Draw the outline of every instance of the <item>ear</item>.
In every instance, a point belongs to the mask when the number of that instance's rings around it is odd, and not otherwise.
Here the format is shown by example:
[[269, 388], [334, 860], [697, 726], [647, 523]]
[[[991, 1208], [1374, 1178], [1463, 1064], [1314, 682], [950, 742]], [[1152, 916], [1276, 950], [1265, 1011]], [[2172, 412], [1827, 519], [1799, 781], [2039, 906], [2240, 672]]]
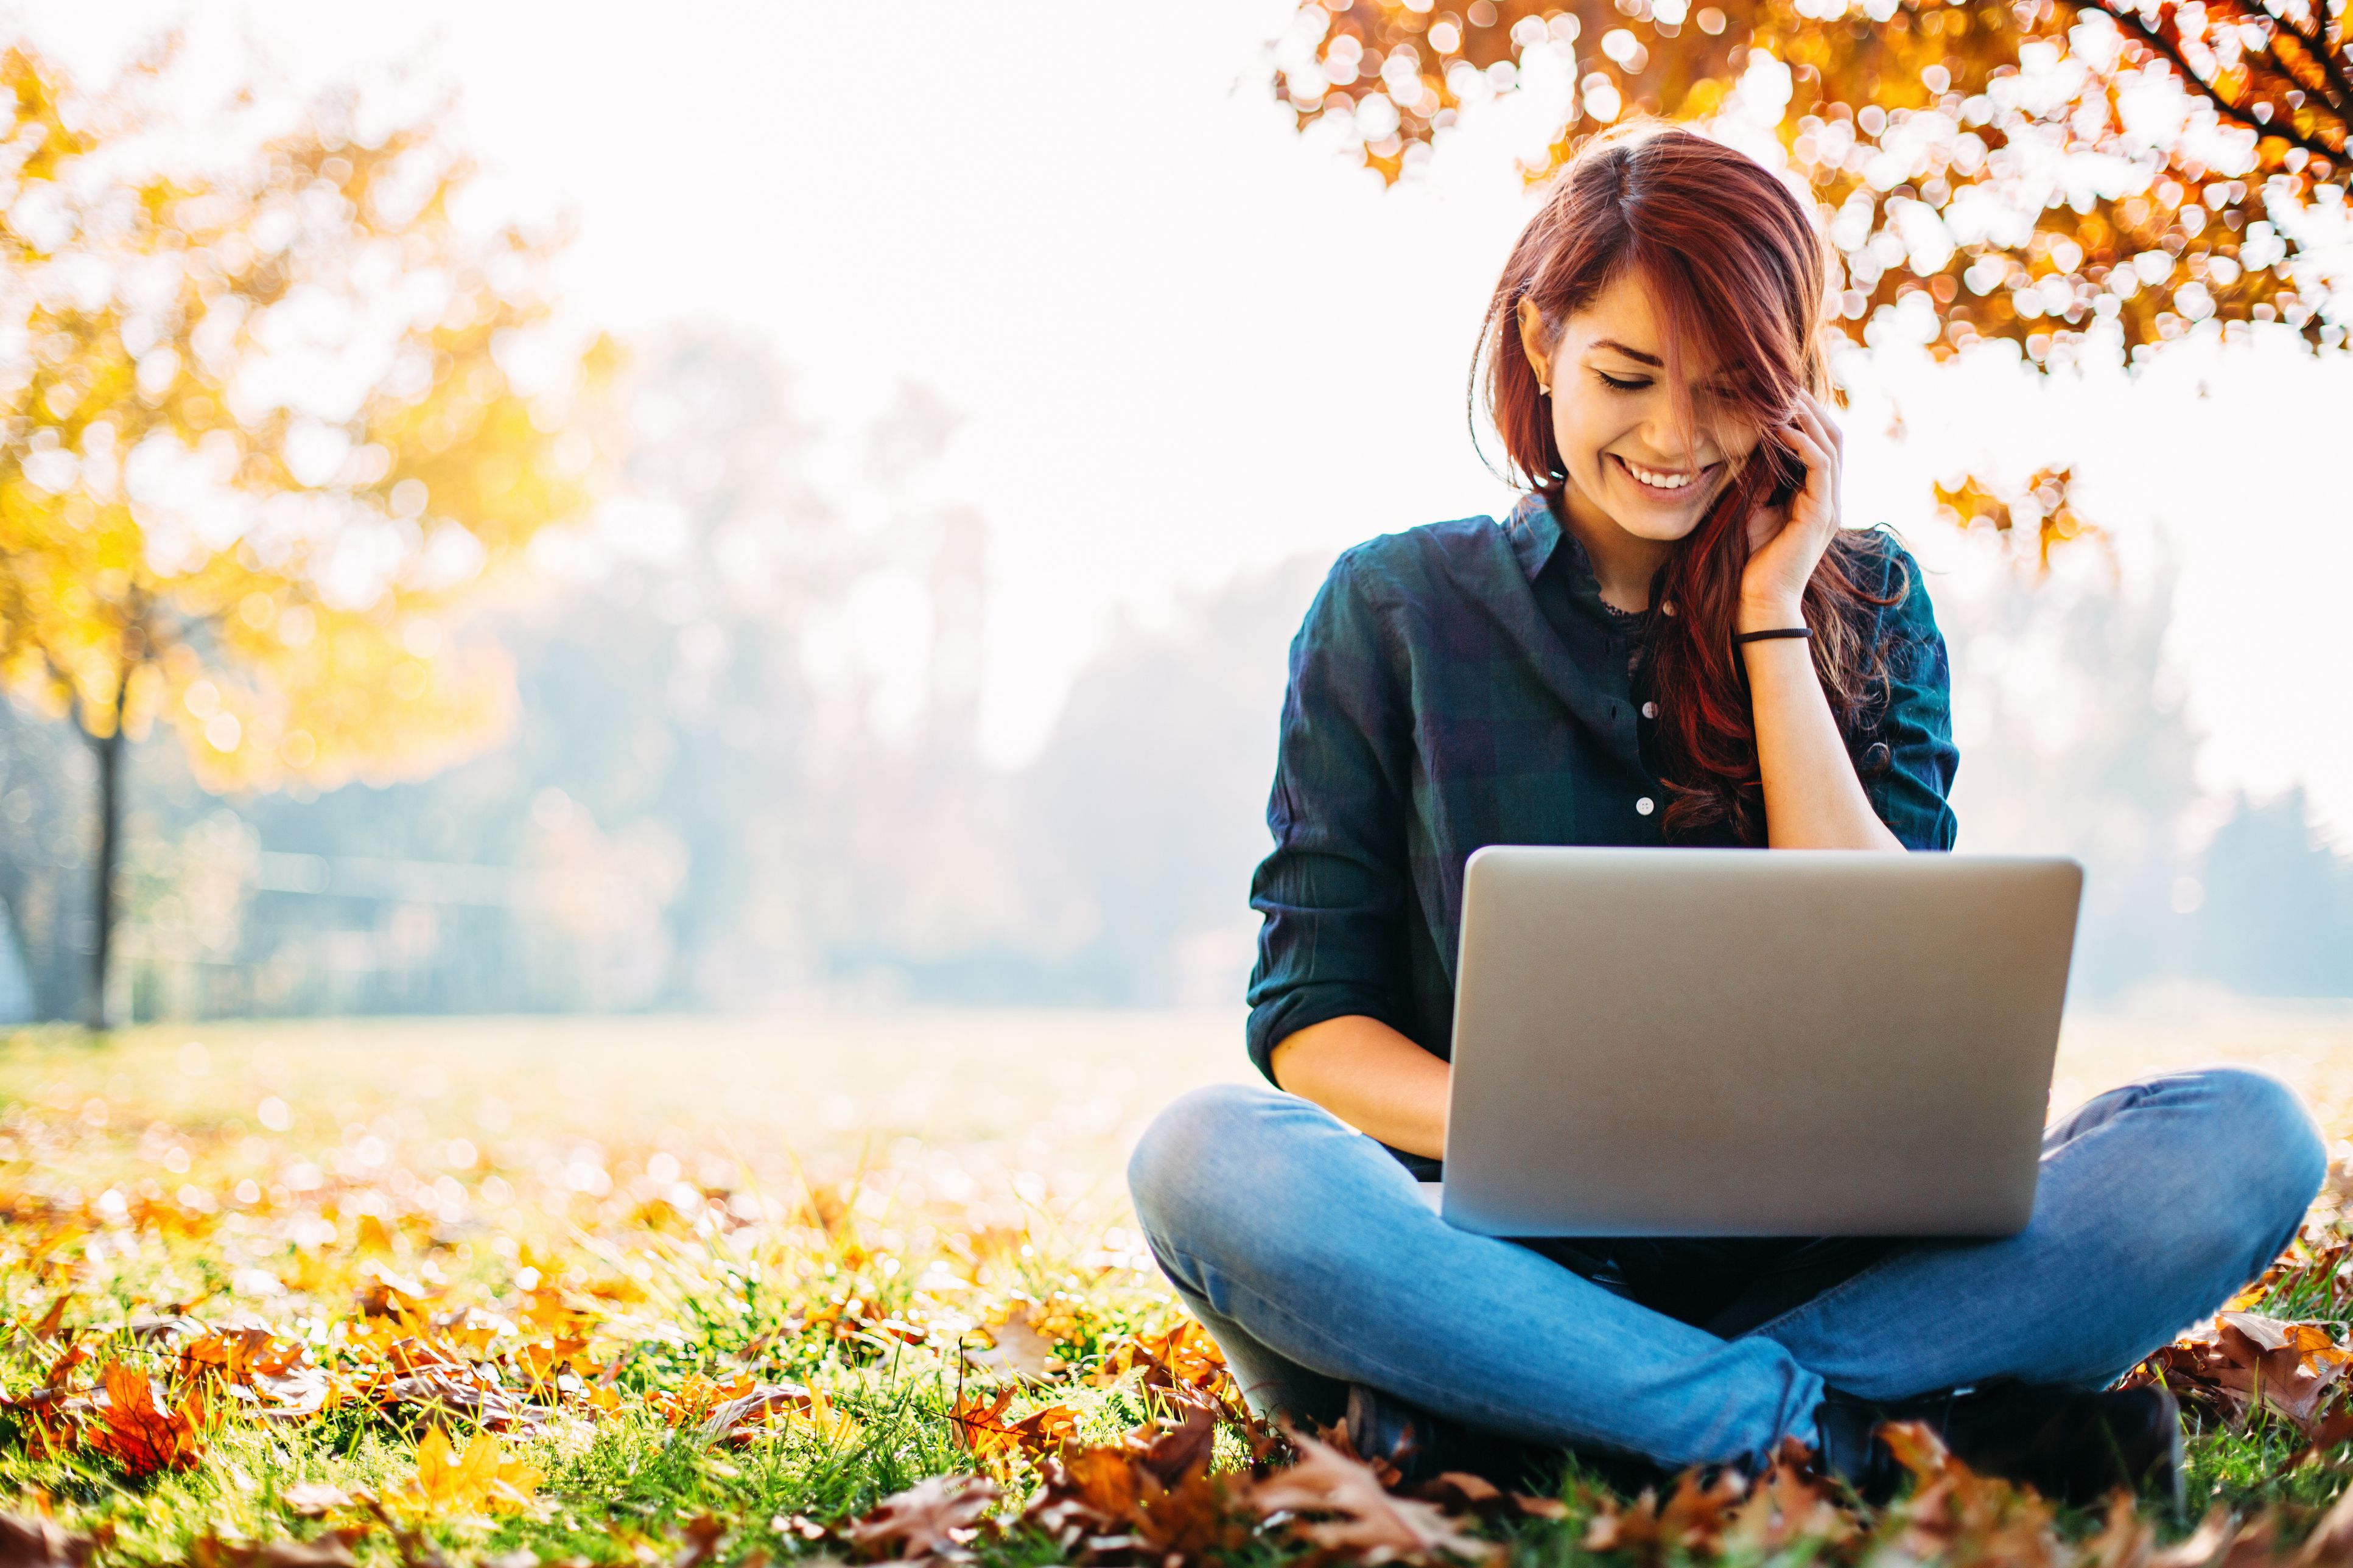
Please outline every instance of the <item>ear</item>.
[[1517, 305], [1517, 322], [1524, 353], [1540, 385], [1549, 386], [1552, 379], [1549, 363], [1553, 348], [1552, 335], [1540, 310], [1530, 298], [1523, 297]]

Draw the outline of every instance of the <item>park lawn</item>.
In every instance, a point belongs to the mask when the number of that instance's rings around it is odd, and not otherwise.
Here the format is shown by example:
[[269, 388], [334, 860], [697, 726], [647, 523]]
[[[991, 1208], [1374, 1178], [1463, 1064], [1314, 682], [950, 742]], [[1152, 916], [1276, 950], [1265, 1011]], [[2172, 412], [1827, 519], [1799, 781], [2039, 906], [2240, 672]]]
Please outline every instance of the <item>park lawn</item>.
[[[1723, 1486], [1645, 1503], [1572, 1470], [1551, 1499], [1387, 1499], [1356, 1464], [1242, 1420], [1208, 1345], [1153, 1274], [1119, 1190], [1118, 1157], [1154, 1105], [1235, 1067], [1229, 1017], [954, 1015], [780, 1022], [657, 1019], [151, 1027], [109, 1037], [30, 1032], [0, 1043], [0, 1567], [50, 1562], [245, 1563], [845, 1561], [1521, 1561], [2140, 1563], [2215, 1509], [2227, 1515], [2163, 1560], [2168, 1568], [2264, 1561], [2266, 1539], [2300, 1542], [2306, 1563], [2353, 1562], [2353, 1518], [2324, 1515], [2346, 1483], [2338, 1352], [2353, 1287], [2339, 1280], [2334, 1192], [2281, 1268], [2241, 1306], [2321, 1326], [2263, 1363], [2286, 1410], [2192, 1403], [2190, 1509], [2071, 1516], [1923, 1455], [1915, 1495], [1877, 1513], [1846, 1508], [1795, 1472], [1742, 1497]], [[2288, 1021], [2265, 1035], [2335, 1119], [2343, 1027]], [[2096, 1051], [2066, 1069], [2098, 1080]]]

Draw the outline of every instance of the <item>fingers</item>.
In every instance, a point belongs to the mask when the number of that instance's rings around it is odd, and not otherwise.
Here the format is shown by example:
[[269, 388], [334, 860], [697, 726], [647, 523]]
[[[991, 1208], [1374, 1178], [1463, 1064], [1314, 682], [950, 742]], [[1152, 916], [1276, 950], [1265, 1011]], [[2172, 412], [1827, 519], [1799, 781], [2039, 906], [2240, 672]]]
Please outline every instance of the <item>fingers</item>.
[[1837, 455], [1831, 444], [1795, 425], [1783, 429], [1780, 436], [1806, 467], [1806, 477], [1789, 509], [1793, 519], [1802, 513], [1808, 521], [1826, 530], [1837, 526]]
[[1842, 452], [1842, 433], [1817, 401], [1809, 394], [1803, 395], [1785, 426], [1790, 431], [1809, 436], [1824, 453], [1834, 458]]
[[1843, 433], [1831, 407], [1810, 391], [1800, 391], [1796, 411], [1798, 416], [1806, 420], [1811, 433], [1833, 451], [1842, 451]]
[[1805, 488], [1811, 490], [1819, 483], [1826, 483], [1836, 465], [1836, 456], [1826, 440], [1818, 438], [1802, 427], [1793, 426], [1784, 428], [1780, 437], [1807, 467], [1808, 474]]

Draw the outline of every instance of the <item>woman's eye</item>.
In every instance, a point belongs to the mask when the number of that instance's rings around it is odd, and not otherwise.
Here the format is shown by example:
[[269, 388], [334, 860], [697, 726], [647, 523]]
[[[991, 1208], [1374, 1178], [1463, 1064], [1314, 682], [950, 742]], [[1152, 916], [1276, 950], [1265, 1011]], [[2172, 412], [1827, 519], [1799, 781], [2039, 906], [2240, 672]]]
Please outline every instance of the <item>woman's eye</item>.
[[1611, 389], [1622, 392], [1641, 391], [1653, 384], [1647, 378], [1622, 379], [1597, 371], [1597, 374], [1601, 382]]

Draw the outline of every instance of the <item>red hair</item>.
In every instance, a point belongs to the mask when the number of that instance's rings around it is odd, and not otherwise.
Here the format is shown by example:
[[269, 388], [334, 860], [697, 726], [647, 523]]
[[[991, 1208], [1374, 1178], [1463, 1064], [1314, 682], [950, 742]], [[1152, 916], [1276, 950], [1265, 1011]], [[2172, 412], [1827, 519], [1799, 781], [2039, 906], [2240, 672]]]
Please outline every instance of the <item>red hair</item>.
[[[1557, 176], [1546, 201], [1518, 238], [1488, 308], [1481, 342], [1489, 413], [1516, 474], [1564, 519], [1567, 477], [1548, 407], [1518, 333], [1520, 302], [1532, 300], [1551, 332], [1623, 276], [1638, 277], [1648, 289], [1665, 331], [1665, 380], [1687, 435], [1694, 420], [1682, 363], [1694, 347], [1709, 350], [1725, 387], [1722, 416], [1765, 434], [1691, 533], [1673, 549], [1652, 588], [1652, 601], [1673, 608], [1652, 621], [1652, 668], [1659, 689], [1675, 695], [1659, 710], [1666, 835], [1678, 839], [1729, 833], [1743, 844], [1765, 841], [1762, 787], [1744, 669], [1734, 644], [1740, 580], [1750, 553], [1746, 520], [1770, 497], [1790, 456], [1773, 434], [1803, 390], [1828, 396], [1821, 312], [1826, 280], [1822, 245], [1805, 208], [1778, 177], [1739, 152], [1687, 130], [1636, 121], [1593, 138]], [[1816, 668], [1852, 749], [1879, 666], [1863, 636], [1873, 607], [1887, 604], [1861, 584], [1877, 556], [1873, 543], [1841, 530], [1818, 565], [1802, 598]]]

